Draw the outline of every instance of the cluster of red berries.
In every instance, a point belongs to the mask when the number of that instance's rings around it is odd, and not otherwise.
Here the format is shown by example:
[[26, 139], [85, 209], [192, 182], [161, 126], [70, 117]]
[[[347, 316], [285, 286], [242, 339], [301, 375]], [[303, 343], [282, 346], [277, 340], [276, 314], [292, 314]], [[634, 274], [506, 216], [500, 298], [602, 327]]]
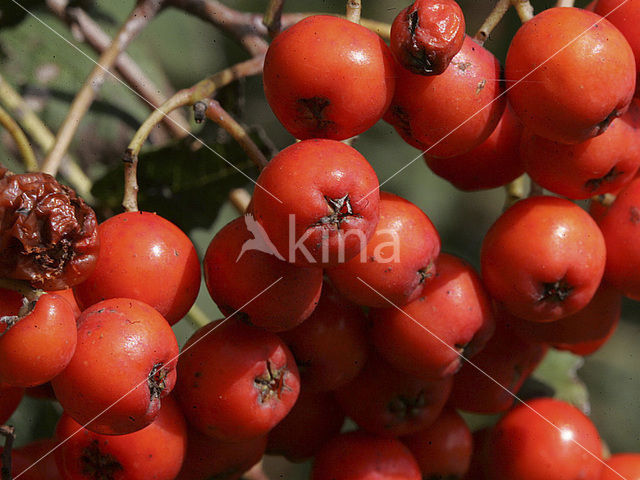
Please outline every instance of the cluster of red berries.
[[[640, 41], [640, 3], [599, 0], [594, 13], [575, 8], [551, 8], [523, 25], [510, 46], [503, 83], [497, 58], [465, 34], [464, 14], [453, 0], [417, 0], [398, 15], [391, 29], [391, 48], [365, 27], [331, 16], [311, 16], [276, 36], [265, 58], [264, 84], [267, 100], [284, 127], [301, 141], [279, 152], [261, 172], [248, 212], [222, 228], [212, 240], [204, 258], [204, 276], [209, 293], [225, 317], [199, 329], [180, 350], [171, 328], [194, 304], [202, 274], [194, 245], [176, 226], [152, 213], [129, 212], [100, 223], [96, 235], [79, 227], [91, 215], [78, 208], [48, 208], [52, 195], [40, 195], [27, 205], [5, 187], [1, 199], [3, 233], [23, 225], [38, 230], [74, 217], [76, 229], [59, 233], [68, 246], [61, 257], [48, 243], [45, 256], [21, 236], [2, 235], [1, 251], [39, 266], [58, 261], [46, 274], [73, 289], [28, 297], [2, 289], [0, 299], [0, 424], [15, 408], [25, 388], [49, 382], [64, 411], [56, 432], [55, 466], [45, 461], [22, 478], [203, 480], [211, 478], [237, 479], [266, 452], [299, 462], [315, 457], [312, 480], [344, 480], [445, 478], [527, 480], [605, 480], [618, 472], [633, 478], [640, 473], [640, 454], [611, 457], [606, 466], [596, 426], [574, 406], [544, 397], [512, 409], [516, 393], [551, 346], [587, 356], [610, 337], [619, 319], [621, 296], [640, 300], [640, 179], [633, 180], [640, 165], [640, 100], [635, 99]], [[422, 151], [430, 168], [462, 189], [475, 190], [503, 185], [526, 171], [539, 185], [561, 196], [534, 196], [509, 207], [486, 234], [481, 253], [481, 275], [463, 259], [441, 252], [441, 238], [425, 212], [404, 198], [379, 190], [379, 180], [364, 156], [341, 141], [362, 133], [384, 117], [407, 142]], [[495, 427], [472, 434], [456, 410], [480, 413], [506, 413]], [[571, 200], [617, 192], [615, 203], [590, 215]], [[15, 470], [47, 452], [51, 441], [16, 450]], [[359, 430], [340, 434], [346, 416]], [[20, 175], [5, 175], [3, 183], [16, 183]]]

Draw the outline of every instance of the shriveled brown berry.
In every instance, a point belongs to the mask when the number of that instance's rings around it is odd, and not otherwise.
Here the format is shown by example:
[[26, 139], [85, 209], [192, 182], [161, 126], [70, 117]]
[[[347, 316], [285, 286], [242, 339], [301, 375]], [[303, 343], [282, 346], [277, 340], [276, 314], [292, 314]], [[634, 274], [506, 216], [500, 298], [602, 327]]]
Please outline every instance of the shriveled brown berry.
[[413, 4], [401, 11], [392, 24], [390, 42], [391, 50], [398, 63], [415, 74], [426, 75], [436, 75], [444, 72], [453, 58], [461, 48], [465, 37], [465, 22], [462, 10], [454, 0], [416, 0]]
[[95, 267], [99, 245], [95, 212], [70, 188], [60, 184], [50, 175], [41, 173], [12, 174], [0, 168], [0, 277], [29, 281], [35, 287], [50, 290], [65, 289], [84, 281]]

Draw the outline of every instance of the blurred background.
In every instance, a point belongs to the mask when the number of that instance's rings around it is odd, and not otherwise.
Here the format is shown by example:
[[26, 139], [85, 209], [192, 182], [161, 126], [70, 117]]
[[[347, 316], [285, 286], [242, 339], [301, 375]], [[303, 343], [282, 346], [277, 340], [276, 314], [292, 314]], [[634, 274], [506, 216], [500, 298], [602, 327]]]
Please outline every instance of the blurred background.
[[[0, 75], [18, 90], [54, 133], [93, 65], [91, 61], [69, 45], [68, 41], [94, 60], [98, 57], [38, 0], [21, 1], [38, 19], [28, 15], [9, 0], [0, 1]], [[591, 416], [613, 452], [640, 450], [640, 304], [628, 301], [624, 303], [623, 320], [613, 338], [598, 352], [585, 360], [566, 354], [550, 354], [536, 375], [556, 388], [559, 394], [590, 410]], [[201, 258], [214, 233], [238, 214], [226, 201], [230, 188], [253, 186], [208, 150], [194, 147], [192, 140], [166, 144], [159, 134], [146, 147], [140, 161], [141, 209], [158, 212], [184, 229], [195, 242]], [[352, 144], [373, 164], [381, 182], [409, 163], [405, 171], [385, 184], [384, 189], [402, 195], [425, 210], [442, 236], [443, 250], [460, 255], [478, 267], [482, 238], [502, 209], [505, 194], [502, 189], [471, 193], [460, 192], [428, 170], [418, 151], [405, 144], [388, 124], [381, 122]], [[246, 51], [207, 23], [174, 9], [165, 10], [133, 43], [127, 52], [164, 93], [184, 88], [247, 57]], [[80, 127], [70, 151], [92, 182], [93, 204], [102, 219], [121, 211], [122, 179], [121, 156], [135, 131], [149, 113], [147, 106], [121, 83], [109, 76]], [[260, 77], [252, 77], [223, 89], [217, 96], [227, 109], [248, 128], [266, 151], [280, 150], [295, 141], [279, 124], [264, 99]], [[17, 427], [19, 446], [35, 438], [51, 436], [59, 410], [53, 402], [27, 398], [9, 422]], [[192, 121], [193, 133], [253, 178], [258, 175], [239, 148], [212, 123], [195, 126]], [[83, 5], [104, 30], [112, 36], [134, 5], [134, 0], [84, 0], [73, 2]], [[484, 45], [503, 61], [511, 38], [521, 23], [512, 9]], [[363, 0], [363, 17], [390, 23], [409, 0]], [[344, 13], [345, 0], [286, 0], [285, 11]], [[485, 0], [459, 0], [467, 20], [467, 33], [473, 35], [496, 2]], [[22, 171], [11, 137], [0, 130], [0, 161], [14, 171]], [[306, 468], [268, 461], [268, 468], [274, 478], [299, 478]], [[266, 0], [225, 0], [225, 4], [243, 11], [263, 12]], [[220, 315], [203, 286], [197, 303], [213, 320]], [[181, 344], [193, 333], [194, 328], [186, 318], [174, 327]], [[536, 12], [554, 5], [555, 1], [533, 0]], [[482, 424], [484, 419], [470, 418], [474, 425]]]

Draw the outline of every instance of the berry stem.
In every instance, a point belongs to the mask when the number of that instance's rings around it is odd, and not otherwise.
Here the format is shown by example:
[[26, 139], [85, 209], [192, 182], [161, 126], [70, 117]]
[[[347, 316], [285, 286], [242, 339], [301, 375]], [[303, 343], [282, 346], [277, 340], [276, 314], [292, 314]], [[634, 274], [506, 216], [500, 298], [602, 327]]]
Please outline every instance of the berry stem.
[[575, 3], [575, 0], [558, 0], [556, 6], [557, 7], [573, 7]]
[[15, 431], [14, 427], [6, 425], [0, 425], [0, 435], [5, 437], [4, 448], [2, 455], [2, 465], [0, 469], [1, 477], [0, 475], [1, 480], [12, 480], [12, 453], [13, 443], [15, 439]]
[[281, 18], [284, 4], [285, 0], [270, 0], [262, 22], [264, 26], [266, 26], [270, 37], [273, 38], [281, 31], [282, 25]]
[[534, 10], [532, 4], [531, 6], [530, 0], [511, 0], [511, 2], [515, 8], [518, 15], [522, 23], [525, 23], [533, 18], [534, 14]]
[[164, 0], [141, 0], [135, 7], [114, 38], [110, 46], [102, 53], [95, 66], [74, 99], [68, 112], [57, 134], [53, 147], [49, 152], [42, 166], [42, 171], [55, 176], [60, 166], [63, 157], [67, 150], [82, 119], [91, 105], [110, 68], [114, 65], [120, 53], [124, 51], [132, 40], [143, 30], [161, 9]]
[[26, 170], [32, 172], [38, 170], [38, 163], [35, 156], [28, 139], [23, 131], [16, 121], [11, 116], [7, 111], [0, 107], [0, 123], [8, 132], [14, 140], [22, 158]]
[[360, 23], [361, 17], [361, 11], [362, 9], [361, 0], [347, 0], [346, 5], [346, 19], [354, 23]]
[[189, 320], [196, 329], [198, 329], [212, 322], [211, 321], [201, 308], [195, 303], [188, 312], [187, 316]]
[[498, 0], [493, 10], [485, 20], [474, 37], [474, 39], [478, 44], [483, 45], [493, 30], [500, 22], [508, 10], [511, 4], [510, 0]]
[[614, 202], [616, 198], [616, 195], [609, 193], [605, 193], [607, 194], [596, 195], [592, 197], [591, 196], [591, 201], [594, 202], [598, 202], [602, 205], [606, 207], [607, 207], [611, 206]]
[[232, 189], [229, 195], [229, 199], [232, 204], [235, 208], [241, 215], [245, 214], [251, 200], [251, 195], [246, 189], [242, 188]]
[[502, 211], [506, 210], [518, 201], [524, 198], [526, 194], [525, 191], [525, 183], [526, 175], [522, 175], [506, 185], [505, 184], [506, 197], [504, 206]]
[[209, 99], [206, 103], [206, 109], [205, 111], [206, 117], [215, 122], [226, 131], [234, 138], [247, 154], [252, 162], [261, 170], [267, 165], [268, 161], [267, 159], [245, 130], [220, 104], [216, 99]]

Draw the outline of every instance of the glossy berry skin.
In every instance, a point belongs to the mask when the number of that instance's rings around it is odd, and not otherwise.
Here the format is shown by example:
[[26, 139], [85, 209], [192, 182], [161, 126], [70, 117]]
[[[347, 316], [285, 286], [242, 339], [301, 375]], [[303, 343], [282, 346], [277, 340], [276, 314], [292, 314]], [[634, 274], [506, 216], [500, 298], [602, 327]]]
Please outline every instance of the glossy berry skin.
[[146, 303], [157, 310], [172, 325], [184, 317], [195, 301], [200, 287], [200, 265], [195, 248], [190, 240], [177, 226], [156, 214], [148, 212], [126, 212], [107, 219], [98, 228], [101, 242], [97, 265], [92, 275], [83, 283], [74, 288], [79, 307], [83, 310], [100, 301], [112, 298], [132, 298]]
[[[483, 350], [471, 359], [472, 364], [466, 362], [454, 377], [454, 382], [449, 402], [452, 407], [469, 412], [480, 413], [498, 413], [508, 410], [514, 403], [514, 396], [544, 357], [548, 349], [545, 345], [521, 338], [513, 330], [508, 327], [509, 317], [502, 311], [496, 312], [497, 322], [496, 331]], [[490, 376], [490, 378], [473, 366], [474, 365]]]
[[251, 224], [255, 227], [256, 223], [251, 215], [247, 214], [230, 222], [217, 233], [210, 243], [204, 258], [204, 276], [209, 293], [223, 314], [228, 316], [240, 310], [251, 324], [273, 331], [288, 330], [298, 325], [310, 315], [316, 307], [322, 288], [322, 269], [313, 266], [301, 267], [293, 265], [265, 252], [251, 249], [243, 251], [247, 242], [255, 238], [246, 226]]
[[139, 431], [124, 435], [101, 435], [88, 430], [73, 420], [68, 414], [64, 413], [58, 423], [56, 430], [56, 439], [60, 442], [64, 441], [54, 453], [58, 467], [64, 478], [68, 480], [100, 480], [104, 479], [151, 480], [174, 480], [183, 463], [187, 446], [187, 432], [185, 420], [176, 402], [171, 398], [166, 398], [157, 417], [151, 424]]
[[263, 81], [266, 98], [277, 118], [294, 137], [299, 139], [324, 138], [343, 140], [364, 132], [381, 119], [391, 100], [395, 86], [393, 58], [389, 48], [379, 36], [362, 26], [334, 16], [316, 15], [302, 20], [278, 35], [270, 45], [265, 58]]
[[110, 299], [98, 303], [85, 310], [78, 320], [78, 343], [75, 354], [66, 369], [52, 381], [55, 395], [66, 412], [75, 420], [95, 432], [108, 435], [120, 435], [135, 432], [149, 425], [157, 416], [161, 406], [161, 400], [171, 392], [176, 380], [175, 367], [179, 350], [176, 338], [167, 322], [156, 310], [141, 302], [131, 299]]
[[368, 345], [366, 327], [367, 321], [362, 309], [342, 297], [329, 282], [326, 282], [317, 307], [313, 314], [299, 326], [279, 334], [293, 354], [300, 371], [301, 381], [304, 389], [312, 392], [331, 391], [353, 380], [366, 363]]
[[[22, 299], [9, 310], [0, 311], [0, 316], [9, 321], [0, 323], [0, 381], [16, 387], [31, 387], [50, 381], [64, 370], [73, 357], [77, 340], [75, 315], [70, 304], [61, 296], [45, 293], [39, 297], [37, 301], [29, 306], [31, 310], [20, 319], [19, 311], [22, 304]], [[12, 319], [10, 315], [18, 315]], [[2, 290], [0, 296], [6, 291]]]
[[286, 416], [298, 397], [300, 385], [299, 374], [291, 353], [280, 339], [274, 334], [243, 323], [235, 318], [207, 324], [197, 331], [184, 346], [178, 364], [178, 383], [176, 387], [176, 395], [191, 426], [218, 440], [233, 443], [247, 440], [264, 435]]
[[506, 58], [505, 75], [510, 89], [508, 93], [509, 101], [527, 129], [542, 137], [562, 143], [577, 143], [600, 134], [607, 128], [612, 119], [625, 113], [635, 89], [635, 62], [632, 50], [625, 38], [612, 24], [598, 15], [579, 8], [550, 8], [540, 13], [521, 27], [513, 38]]
[[520, 141], [523, 129], [522, 124], [511, 108], [507, 105], [497, 126], [486, 140], [468, 152], [449, 158], [440, 158], [424, 155], [425, 161], [430, 169], [437, 175], [447, 180], [460, 190], [471, 191], [494, 188], [504, 185], [518, 177], [524, 173], [524, 167], [520, 159]]
[[406, 447], [396, 439], [375, 436], [359, 431], [342, 434], [336, 437], [326, 445], [316, 457], [314, 462], [311, 480], [421, 480], [421, 474], [416, 461]]
[[582, 356], [589, 355], [598, 350], [613, 334], [619, 322], [621, 311], [622, 296], [617, 290], [603, 282], [596, 292], [592, 300], [586, 307], [574, 314], [556, 321], [547, 323], [532, 322], [511, 317], [509, 322], [514, 331], [525, 339], [548, 344], [557, 349], [569, 351]]
[[519, 405], [504, 416], [493, 429], [485, 447], [486, 462], [485, 468], [488, 478], [508, 480], [547, 480], [551, 478], [558, 480], [598, 480], [602, 468], [601, 459], [602, 446], [597, 430], [591, 421], [575, 407], [565, 402], [548, 398], [538, 398], [528, 402], [529, 406]]
[[640, 98], [640, 33], [638, 26], [640, 23], [640, 6], [637, 1], [624, 2], [623, 0], [598, 0], [595, 5], [594, 10], [597, 14], [604, 16], [616, 27], [617, 27], [627, 40], [633, 51], [636, 63], [636, 97]]
[[336, 390], [335, 395], [343, 411], [362, 429], [377, 435], [390, 436], [406, 435], [418, 431], [431, 425], [439, 415], [448, 399], [452, 384], [452, 377], [439, 380], [425, 380], [407, 375], [394, 368], [378, 355], [372, 352], [364, 368], [352, 382]]
[[640, 480], [640, 453], [619, 453], [611, 456], [606, 462], [606, 467], [602, 469], [602, 473], [598, 480], [610, 480], [619, 479], [621, 474], [626, 480]]
[[319, 393], [309, 392], [302, 390], [296, 403], [289, 413], [268, 435], [267, 453], [271, 455], [282, 455], [288, 460], [294, 462], [300, 462], [312, 457], [332, 438], [339, 434], [345, 418], [344, 414], [331, 393], [323, 392]]
[[514, 315], [532, 321], [553, 321], [577, 312], [588, 304], [600, 283], [604, 269], [606, 253], [603, 235], [593, 219], [582, 209], [568, 200], [546, 196], [537, 196], [520, 201], [505, 211], [492, 226], [484, 239], [481, 252], [482, 278], [489, 294]]
[[607, 251], [607, 261], [605, 273], [605, 280], [622, 292], [625, 296], [636, 300], [640, 299], [640, 279], [638, 273], [640, 266], [640, 247], [637, 240], [640, 229], [640, 178], [636, 178], [630, 183], [617, 195], [616, 199], [598, 223], [606, 241]]
[[187, 450], [182, 468], [175, 480], [207, 480], [211, 478], [222, 480], [239, 480], [241, 476], [260, 460], [266, 451], [267, 436], [259, 437], [242, 442], [232, 443], [220, 442], [189, 427], [188, 432]]
[[382, 192], [380, 198], [380, 219], [371, 240], [360, 253], [346, 263], [327, 270], [327, 274], [338, 290], [348, 299], [360, 305], [375, 307], [388, 307], [392, 304], [399, 306], [406, 304], [418, 297], [435, 273], [435, 262], [440, 252], [440, 237], [428, 216], [418, 207], [409, 201], [390, 193]]
[[548, 140], [528, 132], [522, 137], [521, 156], [527, 172], [534, 181], [547, 190], [572, 199], [586, 199], [596, 195], [612, 192], [629, 182], [635, 175], [640, 165], [640, 134], [636, 133], [632, 126], [625, 121], [625, 116], [613, 121], [607, 130], [600, 135], [575, 145], [567, 145]]
[[448, 68], [440, 75], [427, 77], [414, 74], [400, 67], [396, 68], [398, 77], [396, 91], [390, 107], [384, 118], [387, 122], [391, 123], [406, 142], [430, 156], [445, 158], [456, 156], [469, 151], [486, 140], [498, 124], [506, 103], [505, 97], [499, 97], [504, 89], [501, 81], [501, 68], [499, 62], [490, 52], [479, 45], [467, 36], [460, 51], [452, 60]]
[[[12, 450], [12, 470], [13, 478], [18, 477], [23, 480], [63, 480], [55, 461], [53, 451], [57, 445], [56, 439], [41, 439]], [[0, 448], [0, 455], [2, 452], [2, 448]], [[0, 467], [2, 464], [2, 460], [0, 460]]]
[[463, 12], [459, 5], [453, 0], [416, 0], [413, 4], [401, 11], [395, 19], [391, 27], [390, 40], [391, 50], [396, 60], [401, 66], [415, 74], [424, 75], [438, 75], [445, 71], [452, 59], [461, 48], [465, 37], [465, 21]]
[[0, 383], [0, 425], [5, 423], [9, 419], [20, 403], [24, 394], [24, 389], [22, 388], [9, 386], [5, 384]]
[[471, 432], [462, 417], [454, 409], [445, 409], [434, 423], [429, 427], [408, 436], [400, 437], [401, 442], [409, 448], [419, 464], [423, 478], [429, 479], [434, 478], [450, 479], [462, 478], [468, 470], [471, 458], [473, 446], [473, 440]]
[[316, 139], [302, 141], [286, 148], [273, 158], [260, 174], [253, 198], [253, 214], [283, 259], [301, 265], [327, 266], [345, 262], [361, 251], [372, 236], [379, 218], [379, 184], [375, 172], [363, 156], [350, 146], [333, 140]]
[[471, 357], [482, 348], [493, 333], [494, 325], [491, 303], [479, 276], [467, 262], [448, 254], [441, 254], [436, 263], [436, 275], [425, 287], [421, 296], [400, 310], [396, 308], [372, 309], [369, 315], [373, 322], [371, 337], [373, 345], [390, 363], [403, 372], [422, 378], [435, 379], [454, 374], [461, 366], [460, 354]]

